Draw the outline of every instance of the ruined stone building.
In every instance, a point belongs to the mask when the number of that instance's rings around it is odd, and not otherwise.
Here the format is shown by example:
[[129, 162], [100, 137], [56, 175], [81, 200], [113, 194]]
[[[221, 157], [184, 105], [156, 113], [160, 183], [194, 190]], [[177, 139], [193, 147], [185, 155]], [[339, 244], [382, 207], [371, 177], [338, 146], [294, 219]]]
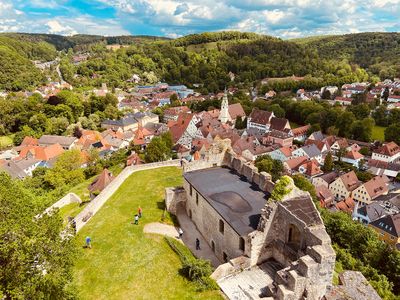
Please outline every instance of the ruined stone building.
[[229, 299], [257, 299], [261, 298], [272, 299], [321, 299], [331, 285], [335, 260], [335, 253], [320, 216], [309, 194], [296, 188], [292, 181], [288, 187], [289, 193], [280, 201], [269, 198], [274, 186], [270, 175], [264, 172], [259, 173], [255, 167], [246, 163], [240, 158], [236, 158], [227, 145], [222, 142], [211, 147], [209, 155], [204, 160], [185, 164], [184, 184], [181, 189], [168, 189], [166, 195], [166, 208], [174, 214], [179, 209], [184, 209], [221, 263], [212, 275]]

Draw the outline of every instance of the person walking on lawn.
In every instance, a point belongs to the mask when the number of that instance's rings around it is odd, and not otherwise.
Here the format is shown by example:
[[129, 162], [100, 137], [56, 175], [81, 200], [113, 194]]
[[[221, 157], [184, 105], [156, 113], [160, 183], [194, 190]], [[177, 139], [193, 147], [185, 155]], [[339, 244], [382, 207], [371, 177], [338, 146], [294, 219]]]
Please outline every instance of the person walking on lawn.
[[138, 210], [138, 215], [140, 219], [142, 216], [142, 209], [139, 205]]
[[91, 245], [91, 239], [88, 235], [85, 240], [86, 242], [86, 248], [92, 248]]
[[138, 225], [139, 219], [139, 217], [136, 213], [134, 220], [134, 224], [137, 225]]
[[179, 239], [182, 239], [183, 234], [183, 230], [180, 228], [178, 229]]

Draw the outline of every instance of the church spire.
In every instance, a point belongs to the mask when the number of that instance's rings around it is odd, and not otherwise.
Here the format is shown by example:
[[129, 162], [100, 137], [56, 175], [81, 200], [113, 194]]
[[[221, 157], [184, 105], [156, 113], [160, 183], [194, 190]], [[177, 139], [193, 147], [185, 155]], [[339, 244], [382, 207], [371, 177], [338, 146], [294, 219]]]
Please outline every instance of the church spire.
[[228, 123], [226, 122], [231, 121], [231, 117], [229, 114], [229, 106], [228, 102], [227, 91], [226, 86], [225, 89], [220, 111], [219, 118], [218, 118], [221, 122], [222, 123]]

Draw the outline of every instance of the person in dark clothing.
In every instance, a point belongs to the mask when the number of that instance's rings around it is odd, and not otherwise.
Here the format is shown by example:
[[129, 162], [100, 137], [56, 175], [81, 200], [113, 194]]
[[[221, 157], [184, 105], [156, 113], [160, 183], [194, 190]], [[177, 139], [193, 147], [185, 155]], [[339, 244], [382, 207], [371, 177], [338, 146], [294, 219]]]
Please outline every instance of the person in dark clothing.
[[74, 232], [75, 235], [76, 233], [76, 222], [74, 218], [71, 222], [71, 226]]
[[200, 250], [200, 242], [198, 238], [196, 238], [196, 250]]

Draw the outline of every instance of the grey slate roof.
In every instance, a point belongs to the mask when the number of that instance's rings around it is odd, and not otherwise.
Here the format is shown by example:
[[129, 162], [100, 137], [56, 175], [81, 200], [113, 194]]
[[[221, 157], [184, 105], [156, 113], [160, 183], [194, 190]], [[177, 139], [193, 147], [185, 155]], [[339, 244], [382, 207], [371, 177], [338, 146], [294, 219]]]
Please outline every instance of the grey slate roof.
[[8, 161], [2, 165], [0, 165], [0, 171], [4, 171], [9, 174], [12, 178], [18, 179], [22, 179], [26, 177], [27, 176], [25, 172], [13, 161]]
[[52, 135], [44, 135], [39, 138], [38, 143], [40, 145], [47, 145], [60, 144], [63, 148], [68, 147], [69, 147], [78, 139], [75, 137], [64, 136]]
[[309, 145], [303, 146], [302, 148], [307, 155], [307, 156], [311, 158], [321, 155], [321, 152], [315, 144], [311, 144]]
[[106, 120], [102, 122], [102, 124], [114, 126], [123, 127], [128, 126], [133, 124], [138, 123], [136, 119], [132, 117], [127, 117], [117, 120]]
[[184, 178], [192, 185], [194, 189], [202, 195], [206, 200], [216, 211], [239, 235], [243, 236], [255, 230], [256, 230], [259, 220], [261, 214], [261, 210], [264, 206], [269, 195], [263, 192], [240, 176], [231, 169], [219, 167], [204, 169], [186, 173], [184, 174]]

